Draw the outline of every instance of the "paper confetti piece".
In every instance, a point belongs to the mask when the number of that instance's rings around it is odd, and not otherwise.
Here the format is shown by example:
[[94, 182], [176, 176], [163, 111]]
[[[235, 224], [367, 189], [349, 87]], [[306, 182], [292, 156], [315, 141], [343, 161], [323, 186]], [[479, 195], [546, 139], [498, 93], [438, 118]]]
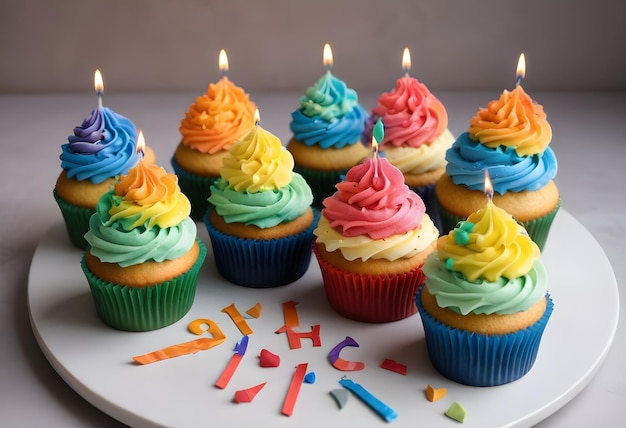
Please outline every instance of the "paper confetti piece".
[[466, 415], [466, 412], [462, 405], [456, 401], [454, 401], [449, 408], [445, 413], [445, 415], [461, 423], [463, 423], [465, 419]]
[[246, 315], [247, 314], [254, 318], [259, 318], [261, 314], [262, 309], [262, 305], [261, 304], [257, 302], [254, 306], [246, 311]]
[[376, 397], [362, 386], [346, 378], [342, 378], [339, 382], [343, 387], [351, 391], [366, 404], [382, 417], [385, 421], [390, 422], [396, 419], [398, 415], [397, 412]]
[[308, 384], [314, 384], [316, 380], [316, 376], [315, 372], [310, 372], [306, 374], [303, 381]]
[[188, 330], [196, 335], [200, 335], [206, 332], [212, 334], [213, 338], [203, 338], [173, 345], [147, 354], [131, 357], [137, 363], [143, 365], [163, 360], [185, 355], [193, 354], [203, 350], [207, 350], [221, 344], [225, 341], [226, 337], [215, 323], [210, 320], [201, 318], [192, 321], [188, 326]]
[[251, 402], [260, 391], [266, 384], [268, 382], [264, 382], [258, 385], [245, 389], [236, 391], [234, 397], [234, 401], [237, 403], [246, 403]]
[[219, 345], [225, 341], [225, 337], [223, 338], [203, 338], [171, 346], [147, 354], [131, 357], [137, 363], [143, 365], [163, 360], [185, 355], [193, 354], [200, 351], [207, 350], [218, 345]]
[[380, 367], [387, 370], [403, 375], [407, 376], [407, 366], [403, 364], [397, 362], [392, 359], [384, 359]]
[[348, 398], [348, 391], [345, 389], [334, 389], [330, 391], [330, 394], [335, 400], [340, 409], [341, 409], [347, 404]]
[[234, 349], [234, 354], [229, 361], [226, 367], [216, 382], [215, 386], [221, 389], [226, 388], [232, 377], [238, 367], [241, 360], [245, 354], [249, 340], [248, 336], [243, 336], [237, 343]]
[[276, 367], [280, 366], [280, 357], [277, 355], [271, 352], [266, 349], [262, 349], [259, 356], [260, 358], [259, 362], [260, 366], [265, 368]]
[[282, 304], [283, 308], [284, 324], [279, 329], [275, 331], [276, 334], [285, 333], [287, 334], [290, 349], [299, 349], [302, 347], [301, 340], [303, 338], [311, 339], [313, 343], [313, 347], [321, 347], [320, 330], [320, 325], [311, 326], [311, 332], [297, 332], [293, 329], [299, 327], [299, 320], [296, 308], [297, 302], [293, 301], [289, 301]]
[[334, 367], [339, 370], [344, 371], [356, 371], [363, 370], [365, 366], [364, 362], [348, 361], [343, 359], [339, 356], [342, 349], [348, 346], [355, 347], [359, 347], [359, 345], [354, 339], [349, 336], [345, 336], [347, 337], [337, 345], [330, 351], [328, 356], [329, 360]]
[[224, 307], [221, 311], [227, 313], [243, 335], [246, 336], [250, 335], [254, 332], [249, 326], [244, 318], [240, 313], [234, 304]]
[[288, 390], [285, 398], [282, 410], [282, 414], [288, 416], [292, 416], [299, 393], [303, 380], [305, 376], [308, 363], [302, 363], [297, 365]]
[[447, 393], [447, 389], [445, 388], [435, 388], [428, 384], [426, 390], [426, 396], [429, 401], [434, 402], [439, 400], [444, 397]]

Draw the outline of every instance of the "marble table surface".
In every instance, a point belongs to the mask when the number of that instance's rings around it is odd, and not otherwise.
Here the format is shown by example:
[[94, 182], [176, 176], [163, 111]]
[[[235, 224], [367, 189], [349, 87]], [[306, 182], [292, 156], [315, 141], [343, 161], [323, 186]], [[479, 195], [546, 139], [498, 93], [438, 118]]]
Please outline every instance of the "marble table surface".
[[[35, 95], [0, 95], [0, 197], [0, 417], [2, 426], [93, 427], [125, 426], [94, 407], [68, 386], [54, 370], [38, 347], [29, 322], [27, 299], [28, 272], [33, 253], [39, 241], [49, 228], [60, 220], [61, 215], [52, 197], [52, 188], [60, 170], [59, 160], [60, 146], [96, 105], [95, 94], [39, 94]], [[626, 357], [626, 335], [624, 331], [626, 283], [626, 265], [624, 257], [626, 230], [623, 214], [626, 210], [626, 168], [623, 163], [626, 158], [626, 93], [589, 93], [533, 92], [527, 89], [531, 96], [544, 107], [553, 129], [552, 147], [559, 161], [559, 172], [556, 181], [562, 195], [562, 206], [592, 234], [603, 249], [612, 265], [619, 288], [621, 314], [613, 344], [602, 366], [584, 389], [568, 403], [536, 426], [545, 427], [591, 426], [608, 427], [620, 425], [626, 392], [626, 371], [622, 368]], [[144, 130], [148, 143], [155, 150], [159, 163], [171, 171], [169, 160], [179, 140], [178, 125], [186, 109], [198, 94], [186, 93], [137, 93], [133, 94], [105, 94], [104, 104], [129, 118]], [[280, 137], [284, 143], [288, 142], [290, 113], [297, 105], [298, 93], [260, 93], [251, 95], [260, 107], [263, 127]], [[465, 130], [476, 109], [500, 94], [496, 92], [459, 92], [436, 93], [447, 107], [452, 132], [457, 135]], [[360, 102], [369, 110], [375, 104], [376, 94], [360, 94]], [[593, 292], [594, 278], [588, 278], [590, 295], [589, 304], [597, 303]], [[580, 264], [585, 262], [585, 248], [580, 248]], [[576, 237], [572, 236], [570, 244], [576, 246]]]

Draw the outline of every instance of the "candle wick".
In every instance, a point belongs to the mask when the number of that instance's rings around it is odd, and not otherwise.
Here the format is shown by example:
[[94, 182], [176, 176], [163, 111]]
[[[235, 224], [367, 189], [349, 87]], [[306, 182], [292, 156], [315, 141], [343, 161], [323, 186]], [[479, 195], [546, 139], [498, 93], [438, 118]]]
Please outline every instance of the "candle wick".
[[405, 68], [403, 69], [405, 77], [409, 77], [409, 68]]
[[520, 75], [518, 75], [516, 79], [516, 87], [519, 87], [520, 86], [523, 79], [524, 78]]
[[100, 108], [100, 110], [103, 106], [102, 97], [102, 91], [98, 91], [97, 93], [98, 103], [98, 108]]

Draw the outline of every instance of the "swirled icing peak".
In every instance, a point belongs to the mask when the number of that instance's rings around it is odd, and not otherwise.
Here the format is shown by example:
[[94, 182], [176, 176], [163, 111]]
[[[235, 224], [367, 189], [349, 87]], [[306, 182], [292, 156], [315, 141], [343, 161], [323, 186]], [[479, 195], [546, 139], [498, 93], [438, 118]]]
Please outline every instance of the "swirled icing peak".
[[300, 107], [292, 113], [292, 119], [290, 127], [295, 139], [309, 146], [318, 145], [324, 149], [332, 147], [339, 148], [359, 142], [364, 126], [366, 115], [365, 110], [359, 105], [356, 91], [347, 87], [346, 83], [333, 75], [330, 70], [312, 86], [307, 89], [306, 95], [300, 98]]
[[120, 181], [116, 184], [109, 199], [111, 200], [111, 205], [98, 203], [97, 211], [106, 210], [106, 213], [101, 213], [100, 218], [108, 218], [105, 224], [117, 223], [124, 230], [128, 231], [143, 226], [149, 229], [157, 226], [163, 229], [177, 225], [190, 216], [191, 206], [189, 201], [179, 188], [176, 175], [166, 172], [162, 167], [142, 161], [140, 161], [137, 166], [131, 169], [127, 175], [121, 177]]
[[323, 201], [324, 207], [323, 214], [332, 228], [337, 229], [343, 236], [350, 237], [361, 235], [367, 235], [373, 239], [383, 239], [392, 235], [401, 234], [416, 228], [420, 225], [425, 212], [425, 207], [422, 200], [405, 185], [403, 174], [386, 159], [376, 155], [349, 170], [344, 181], [337, 184], [337, 190], [334, 195]]
[[363, 142], [369, 142], [371, 138], [371, 128], [378, 118], [382, 118], [385, 125], [385, 137], [381, 143], [381, 147], [385, 145], [419, 147], [424, 144], [429, 144], [442, 135], [447, 128], [448, 122], [448, 116], [445, 108], [441, 102], [429, 91], [427, 87], [416, 79], [406, 75], [396, 81], [396, 85], [393, 91], [384, 93], [379, 97], [377, 106], [373, 109], [364, 131]]
[[535, 259], [539, 257], [539, 248], [530, 238], [522, 227], [504, 210], [496, 206], [489, 200], [485, 207], [469, 216], [467, 220], [462, 222], [452, 231], [438, 240], [438, 251], [439, 259], [445, 263], [447, 269], [461, 273], [469, 281], [484, 279], [491, 282], [504, 278], [512, 279], [524, 276], [531, 270]]
[[242, 138], [254, 128], [254, 114], [256, 106], [242, 89], [231, 82], [225, 75], [216, 83], [209, 84], [207, 93], [196, 98], [195, 102], [191, 104], [182, 121], [179, 130], [182, 136], [182, 143], [187, 146], [200, 152], [212, 154], [224, 150], [228, 150], [233, 143]]
[[470, 127], [468, 131], [471, 138], [490, 148], [495, 148], [502, 146], [514, 148], [519, 156], [525, 156], [543, 153], [552, 139], [552, 131], [542, 106], [534, 102], [519, 84], [513, 91], [504, 91], [498, 100], [491, 100], [486, 108], [480, 108], [477, 113], [470, 121]]
[[235, 191], [240, 192], [254, 193], [280, 189], [288, 185], [292, 179], [294, 163], [292, 155], [282, 145], [279, 138], [257, 125], [247, 136], [234, 144], [231, 148], [228, 156], [223, 159], [223, 166], [220, 170], [220, 175]]
[[90, 116], [83, 121], [81, 125], [74, 128], [74, 135], [68, 136], [68, 142], [62, 145], [61, 166], [66, 172], [68, 177], [80, 180], [90, 180], [96, 184], [120, 174], [124, 174], [137, 163], [139, 159], [136, 149], [136, 127], [129, 119], [112, 111], [106, 107], [98, 107], [91, 112]]

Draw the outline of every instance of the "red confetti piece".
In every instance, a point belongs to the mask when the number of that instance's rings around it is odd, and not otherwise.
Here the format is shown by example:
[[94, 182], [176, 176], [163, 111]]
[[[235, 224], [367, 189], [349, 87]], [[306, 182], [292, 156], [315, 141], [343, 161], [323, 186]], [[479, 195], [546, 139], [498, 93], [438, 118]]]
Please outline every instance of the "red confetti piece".
[[403, 364], [399, 363], [392, 359], [384, 359], [380, 367], [384, 369], [389, 370], [402, 375], [406, 376], [407, 374], [407, 366]]
[[280, 358], [278, 355], [274, 354], [266, 349], [262, 349], [260, 353], [260, 359], [259, 363], [261, 367], [267, 368], [272, 367], [278, 367], [280, 364]]
[[302, 384], [305, 376], [308, 363], [301, 363], [296, 366], [296, 370], [293, 376], [288, 390], [285, 399], [282, 410], [282, 414], [288, 416], [292, 416], [299, 393]]
[[258, 385], [245, 389], [236, 391], [234, 397], [234, 401], [237, 403], [246, 403], [251, 402], [260, 391], [266, 384], [268, 382], [264, 382]]

